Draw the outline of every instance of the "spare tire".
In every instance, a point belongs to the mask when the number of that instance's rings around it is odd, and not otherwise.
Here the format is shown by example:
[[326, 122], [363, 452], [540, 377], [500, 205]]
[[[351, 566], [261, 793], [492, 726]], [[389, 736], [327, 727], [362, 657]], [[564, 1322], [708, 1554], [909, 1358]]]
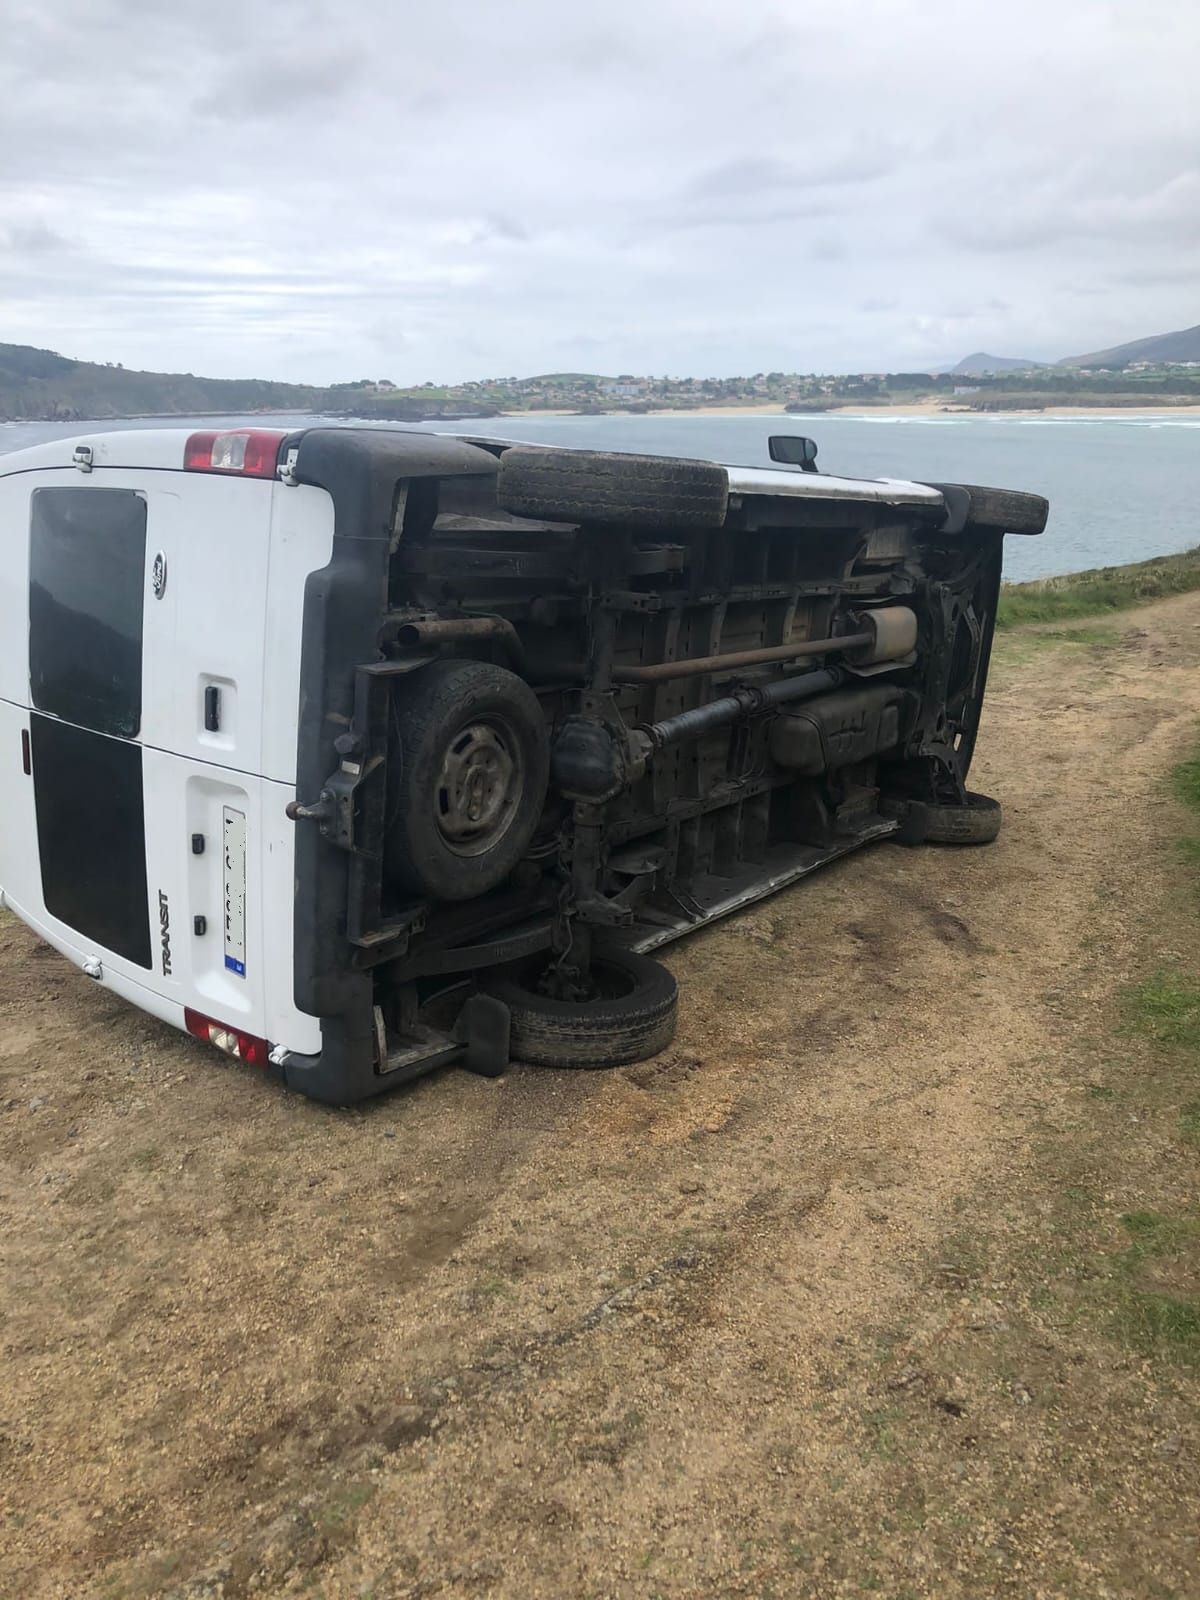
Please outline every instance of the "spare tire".
[[386, 868], [391, 881], [401, 889], [442, 900], [459, 901], [482, 895], [506, 879], [524, 856], [540, 819], [548, 785], [549, 757], [547, 730], [539, 702], [527, 683], [508, 669], [483, 661], [446, 659], [433, 662], [407, 677], [395, 693], [393, 739], [389, 763]]
[[616, 524], [639, 528], [716, 527], [723, 525], [728, 503], [728, 472], [721, 465], [697, 460], [581, 450], [511, 447], [500, 458], [497, 494], [499, 505], [512, 513], [562, 522]]
[[1048, 500], [1037, 494], [973, 485], [960, 485], [970, 498], [968, 521], [1012, 533], [1039, 534], [1045, 530], [1048, 514]]
[[667, 1047], [675, 1035], [678, 991], [673, 974], [652, 958], [625, 951], [606, 951], [595, 954], [590, 971], [599, 991], [595, 999], [584, 1001], [558, 1001], [540, 992], [536, 983], [547, 965], [545, 956], [482, 980], [484, 989], [509, 1007], [511, 1019], [510, 1051], [515, 1060], [555, 1067], [597, 1069], [643, 1060]]

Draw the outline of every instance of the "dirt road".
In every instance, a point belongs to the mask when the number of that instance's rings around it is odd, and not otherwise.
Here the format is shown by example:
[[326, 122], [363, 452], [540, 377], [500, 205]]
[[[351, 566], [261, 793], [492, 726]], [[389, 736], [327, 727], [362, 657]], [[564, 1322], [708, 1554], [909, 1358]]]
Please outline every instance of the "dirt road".
[[[1164, 777], [1193, 748], [1200, 709], [1200, 595], [1187, 595], [1089, 630], [1011, 635], [1001, 647], [974, 783], [1004, 799], [1007, 826], [994, 848], [962, 852], [877, 847], [669, 952], [683, 1002], [677, 1044], [652, 1063], [595, 1076], [516, 1069], [495, 1083], [450, 1073], [355, 1112], [331, 1112], [287, 1095], [98, 992], [11, 919], [0, 921], [0, 1203], [3, 1209], [0, 1594], [15, 1600], [213, 1596], [438, 1597], [983, 1596], [1179, 1596], [1197, 1593], [1198, 1389], [1187, 1346], [1139, 1342], [1114, 1301], [1134, 1213], [1185, 1219], [1196, 1192], [1197, 1152], [1178, 1132], [1188, 1066], [1123, 1025], [1123, 987], [1168, 963], [1195, 972], [1200, 924], [1173, 839], [1187, 822]], [[1200, 1288], [1178, 1251], [1147, 1266], [1185, 1307]]]

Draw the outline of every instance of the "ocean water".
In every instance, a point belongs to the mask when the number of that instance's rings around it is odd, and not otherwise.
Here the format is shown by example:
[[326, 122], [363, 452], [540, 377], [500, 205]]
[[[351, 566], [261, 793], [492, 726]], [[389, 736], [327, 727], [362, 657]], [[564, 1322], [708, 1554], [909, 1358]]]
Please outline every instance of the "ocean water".
[[[1051, 500], [1048, 530], [1037, 538], [1011, 536], [1006, 543], [1006, 576], [1013, 581], [1138, 560], [1200, 544], [1200, 416], [1163, 417], [1124, 413], [1094, 418], [1019, 418], [952, 415], [912, 418], [882, 414], [814, 415], [526, 417], [441, 425], [446, 430], [583, 447], [714, 458], [731, 464], [768, 465], [767, 437], [776, 432], [803, 432], [817, 440], [822, 471], [850, 476], [884, 476], [986, 484], [1038, 492]], [[316, 419], [291, 415], [99, 423], [92, 432], [137, 427], [305, 426]], [[89, 430], [86, 423], [0, 423], [0, 453]]]

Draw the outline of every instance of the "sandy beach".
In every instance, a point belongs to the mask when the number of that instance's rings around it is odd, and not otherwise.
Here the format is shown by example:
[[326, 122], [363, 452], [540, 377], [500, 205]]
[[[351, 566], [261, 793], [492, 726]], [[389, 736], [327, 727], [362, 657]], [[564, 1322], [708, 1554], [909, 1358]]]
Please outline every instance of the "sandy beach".
[[[1151, 417], [1200, 416], [1200, 404], [1134, 407], [1095, 405], [1061, 405], [997, 412], [983, 412], [936, 398], [913, 403], [880, 406], [844, 405], [811, 412], [787, 413], [777, 402], [654, 409], [647, 412], [629, 412], [617, 407], [594, 415], [642, 415], [659, 418], [696, 417], [776, 416], [791, 422], [801, 417], [816, 418], [833, 415], [868, 418], [882, 416], [915, 419], [948, 415], [1009, 419], [1060, 418], [1076, 417], [1101, 419], [1126, 416]], [[507, 413], [511, 417], [531, 416], [552, 417], [581, 415], [578, 411], [556, 408]]]
[[1151, 417], [1200, 416], [1200, 404], [1134, 407], [1095, 405], [1059, 405], [1025, 409], [985, 412], [935, 399], [911, 404], [874, 407], [848, 406], [832, 408], [835, 414], [868, 417], [881, 413], [891, 416], [918, 418], [945, 415], [956, 415], [1005, 419], [1058, 418], [1082, 417], [1099, 419], [1124, 416]]

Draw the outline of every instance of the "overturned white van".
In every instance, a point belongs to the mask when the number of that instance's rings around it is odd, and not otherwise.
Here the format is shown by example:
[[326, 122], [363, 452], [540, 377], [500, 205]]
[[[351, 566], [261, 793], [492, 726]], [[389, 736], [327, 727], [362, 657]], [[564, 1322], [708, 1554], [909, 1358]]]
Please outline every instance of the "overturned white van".
[[411, 431], [320, 426], [301, 430], [99, 432], [0, 457], [0, 743], [13, 763], [0, 833], [0, 897], [97, 983], [318, 1099], [350, 1103], [452, 1061], [495, 1073], [510, 1059], [588, 1067], [641, 1058], [672, 1038], [675, 982], [647, 952], [873, 840], [985, 842], [999, 829], [999, 806], [965, 788], [991, 647], [1004, 532], [1040, 532], [1046, 502], [1006, 490], [824, 477], [794, 440], [776, 444], [797, 465], [768, 468], [536, 448]]

